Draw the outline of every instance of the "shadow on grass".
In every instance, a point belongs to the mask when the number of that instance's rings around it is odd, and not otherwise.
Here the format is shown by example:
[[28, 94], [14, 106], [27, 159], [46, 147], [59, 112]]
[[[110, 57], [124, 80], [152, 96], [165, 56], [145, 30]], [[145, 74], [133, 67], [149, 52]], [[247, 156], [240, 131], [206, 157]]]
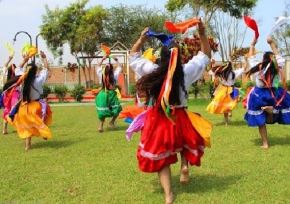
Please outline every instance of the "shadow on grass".
[[125, 126], [127, 125], [123, 125], [119, 126], [115, 127], [117, 128], [106, 127], [105, 130], [107, 132], [111, 132], [111, 131], [115, 132], [116, 131], [120, 131], [124, 132], [128, 129], [129, 125]]
[[[203, 193], [211, 191], [222, 191], [226, 190], [228, 186], [235, 185], [242, 177], [242, 175], [230, 175], [226, 176], [212, 175], [200, 175], [196, 176], [193, 174], [191, 174], [189, 183], [184, 185], [179, 183], [179, 175], [176, 175], [172, 176], [172, 185], [175, 196], [178, 197], [178, 194], [185, 193]], [[153, 181], [153, 185], [155, 186], [155, 193], [163, 193], [163, 191], [158, 181], [158, 179], [157, 179]]]
[[[269, 140], [270, 147], [273, 146], [277, 145], [281, 146], [286, 145], [290, 145], [290, 137], [289, 135], [287, 136], [277, 137], [273, 137], [269, 136], [268, 140]], [[261, 146], [262, 142], [260, 138], [256, 138], [252, 140], [253, 142], [256, 146]]]
[[65, 148], [65, 147], [73, 145], [73, 144], [82, 142], [87, 139], [81, 138], [77, 140], [65, 140], [59, 141], [55, 140], [41, 141], [34, 144], [32, 142], [32, 149], [45, 148], [55, 148], [53, 149]]
[[[247, 124], [244, 120], [238, 121], [240, 120], [233, 120], [235, 121], [230, 121], [228, 125], [229, 127], [232, 126], [246, 126]], [[217, 126], [225, 126], [225, 123], [223, 122], [219, 122], [213, 125]]]

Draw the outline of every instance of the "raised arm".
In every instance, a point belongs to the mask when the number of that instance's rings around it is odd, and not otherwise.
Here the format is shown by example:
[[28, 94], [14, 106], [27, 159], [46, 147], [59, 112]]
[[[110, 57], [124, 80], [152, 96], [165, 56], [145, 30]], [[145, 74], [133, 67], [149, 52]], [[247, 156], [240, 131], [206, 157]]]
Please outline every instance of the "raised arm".
[[267, 38], [267, 42], [270, 46], [272, 50], [272, 51], [274, 54], [275, 55], [279, 55], [279, 52], [276, 44], [271, 37], [272, 36], [268, 36]]
[[8, 68], [8, 67], [14, 56], [15, 55], [10, 55], [8, 59], [4, 65], [4, 67]]
[[25, 64], [27, 63], [30, 58], [29, 55], [25, 55], [24, 54], [23, 59], [22, 61], [19, 65], [20, 68], [24, 68]]
[[205, 27], [202, 21], [200, 21], [200, 23], [198, 25], [198, 32], [200, 37], [201, 43], [201, 51], [205, 54], [210, 58], [211, 58], [211, 50], [208, 40], [208, 36], [207, 38]]
[[43, 51], [40, 51], [40, 56], [41, 58], [45, 69], [49, 70], [49, 67], [46, 55], [45, 54]]
[[147, 38], [146, 33], [149, 29], [147, 26], [141, 33], [140, 37], [139, 38], [132, 47], [130, 53], [131, 55], [137, 52], [140, 52], [142, 47], [146, 41], [148, 37]]
[[250, 45], [248, 56], [248, 57], [255, 56], [255, 46], [257, 42], [257, 40], [255, 37]]

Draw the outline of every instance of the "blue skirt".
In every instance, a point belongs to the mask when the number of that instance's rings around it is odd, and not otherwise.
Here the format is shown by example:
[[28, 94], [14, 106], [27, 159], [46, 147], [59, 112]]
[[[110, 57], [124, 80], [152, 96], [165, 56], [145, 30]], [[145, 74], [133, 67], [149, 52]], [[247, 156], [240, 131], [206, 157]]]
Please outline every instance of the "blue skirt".
[[[253, 127], [266, 125], [266, 123], [270, 124], [274, 123], [285, 124], [290, 124], [290, 95], [286, 91], [286, 95], [278, 107], [276, 104], [276, 100], [272, 97], [271, 92], [268, 88], [264, 88], [254, 87], [251, 91], [248, 96], [247, 107], [247, 113], [246, 113], [244, 118], [247, 122], [249, 126], [253, 126]], [[267, 113], [260, 108], [264, 107], [265, 106], [273, 106], [273, 117], [271, 121], [272, 122], [267, 121]], [[279, 87], [280, 88], [272, 88], [272, 90], [277, 100], [279, 101], [283, 95], [284, 91], [284, 89]]]

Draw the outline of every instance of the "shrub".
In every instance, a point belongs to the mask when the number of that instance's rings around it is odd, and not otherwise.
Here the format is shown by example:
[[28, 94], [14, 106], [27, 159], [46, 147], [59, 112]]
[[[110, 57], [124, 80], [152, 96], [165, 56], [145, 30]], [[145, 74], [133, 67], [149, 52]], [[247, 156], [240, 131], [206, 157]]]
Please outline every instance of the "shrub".
[[47, 98], [47, 97], [52, 91], [50, 87], [48, 85], [44, 84], [43, 87], [43, 92], [42, 96], [43, 98]]
[[255, 85], [256, 84], [252, 81], [248, 81], [245, 86], [245, 90], [246, 89], [250, 87], [254, 87]]
[[72, 91], [71, 90], [71, 95], [77, 102], [81, 102], [83, 98], [83, 96], [85, 93], [85, 87], [81, 85], [75, 85]]
[[136, 93], [136, 85], [134, 84], [129, 84], [129, 94], [131, 95], [135, 95]]
[[66, 95], [68, 91], [68, 90], [67, 86], [63, 85], [56, 85], [54, 88], [54, 92], [59, 100], [59, 102], [63, 102]]
[[241, 88], [242, 84], [242, 81], [240, 80], [236, 80], [234, 84], [235, 87], [240, 88]]

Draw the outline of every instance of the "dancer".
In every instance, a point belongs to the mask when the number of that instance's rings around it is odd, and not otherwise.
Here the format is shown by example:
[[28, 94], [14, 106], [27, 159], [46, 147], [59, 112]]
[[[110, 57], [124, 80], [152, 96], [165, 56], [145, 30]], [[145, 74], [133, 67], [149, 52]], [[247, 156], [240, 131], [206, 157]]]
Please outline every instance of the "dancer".
[[[20, 138], [25, 139], [25, 151], [29, 150], [31, 147], [31, 140], [33, 136], [41, 137], [46, 140], [51, 138], [51, 132], [48, 126], [52, 121], [52, 113], [48, 107], [45, 111], [45, 115], [43, 115], [43, 106], [41, 102], [41, 96], [43, 92], [43, 85], [47, 79], [49, 70], [46, 56], [41, 50], [40, 55], [44, 65], [42, 69], [38, 73], [38, 67], [33, 63], [27, 65], [27, 71], [24, 75], [23, 87], [22, 92], [22, 99], [19, 104], [19, 108], [15, 116], [10, 113], [10, 117], [14, 126], [16, 127], [18, 134]], [[13, 108], [17, 110], [17, 106]]]
[[146, 113], [145, 119], [137, 154], [140, 170], [144, 172], [158, 172], [159, 178], [164, 191], [166, 204], [173, 203], [173, 193], [171, 187], [171, 176], [170, 165], [177, 162], [177, 153], [180, 152], [181, 156], [181, 168], [180, 183], [187, 183], [189, 180], [189, 171], [188, 164], [200, 166], [200, 160], [203, 154], [205, 146], [204, 140], [196, 129], [192, 124], [186, 111], [187, 103], [187, 90], [192, 83], [201, 78], [211, 55], [211, 51], [205, 31], [203, 23], [198, 24], [201, 41], [201, 51], [187, 63], [183, 65], [181, 63], [181, 57], [178, 45], [174, 43], [170, 47], [162, 46], [161, 51], [161, 57], [158, 65], [141, 57], [140, 51], [147, 38], [148, 27], [144, 29], [140, 37], [132, 47], [130, 57], [130, 68], [141, 78], [137, 83], [137, 90], [142, 93], [146, 93], [147, 99], [147, 104], [151, 104]]
[[238, 70], [233, 70], [233, 67], [231, 62], [227, 62], [222, 65], [213, 67], [211, 71], [213, 72], [215, 78], [219, 78], [220, 83], [219, 84], [214, 93], [214, 97], [212, 101], [207, 107], [207, 111], [213, 114], [223, 114], [224, 116], [225, 125], [228, 125], [229, 121], [229, 116], [231, 116], [231, 112], [236, 106], [238, 102], [238, 95], [239, 91], [234, 86], [236, 79], [240, 77], [244, 72], [244, 68], [236, 69]]
[[95, 100], [98, 117], [100, 121], [98, 130], [101, 134], [104, 130], [104, 126], [105, 118], [112, 117], [111, 122], [110, 120], [109, 125], [111, 128], [115, 128], [115, 122], [118, 116], [122, 109], [120, 102], [117, 96], [117, 92], [115, 91], [116, 87], [116, 82], [122, 70], [122, 69], [116, 57], [114, 59], [117, 64], [115, 71], [113, 65], [109, 62], [103, 69], [102, 66], [101, 66], [103, 62], [107, 57], [106, 55], [105, 57], [103, 57], [98, 66], [96, 71], [99, 78], [102, 83], [102, 87], [101, 91], [97, 94]]
[[269, 149], [269, 144], [266, 126], [266, 124], [272, 124], [276, 122], [283, 124], [290, 124], [290, 96], [284, 88], [278, 87], [280, 77], [284, 81], [283, 77], [283, 73], [282, 69], [285, 64], [285, 60], [280, 56], [276, 45], [272, 38], [268, 37], [267, 41], [271, 48], [273, 52], [265, 52], [263, 56], [263, 60], [260, 62], [256, 59], [255, 54], [255, 45], [258, 40], [254, 39], [250, 46], [249, 55], [249, 64], [251, 69], [246, 73], [249, 76], [255, 81], [256, 85], [250, 92], [248, 96], [247, 103], [247, 112], [245, 115], [245, 119], [250, 127], [258, 127], [259, 131], [262, 141], [262, 148]]
[[[4, 134], [8, 134], [7, 128], [8, 124], [7, 117], [9, 114], [11, 110], [16, 104], [19, 101], [21, 92], [21, 88], [20, 86], [21, 84], [19, 80], [21, 75], [23, 75], [24, 71], [24, 67], [27, 62], [28, 62], [29, 58], [29, 56], [24, 56], [23, 60], [20, 64], [18, 68], [17, 69], [15, 64], [8, 65], [13, 58], [13, 54], [12, 56], [9, 56], [9, 59], [5, 65], [4, 69], [4, 75], [6, 75], [6, 81], [3, 87], [2, 97], [3, 97], [3, 126], [2, 133]], [[7, 70], [5, 67], [8, 67]]]

